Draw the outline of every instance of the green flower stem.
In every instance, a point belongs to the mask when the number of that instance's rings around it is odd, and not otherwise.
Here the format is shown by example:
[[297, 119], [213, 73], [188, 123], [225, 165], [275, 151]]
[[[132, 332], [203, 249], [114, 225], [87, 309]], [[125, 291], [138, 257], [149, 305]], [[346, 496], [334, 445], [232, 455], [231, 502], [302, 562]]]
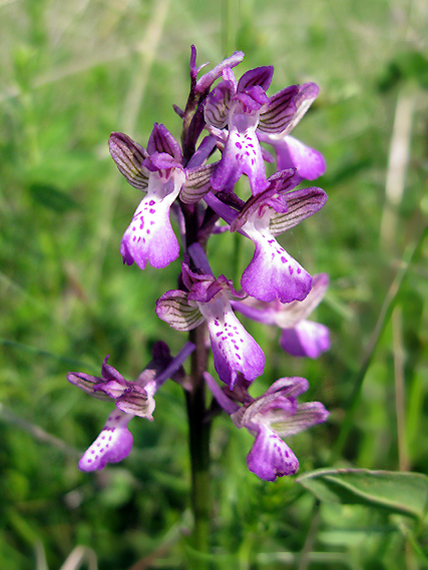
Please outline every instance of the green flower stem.
[[186, 393], [189, 428], [189, 439], [191, 462], [191, 505], [194, 518], [194, 524], [192, 536], [192, 547], [199, 552], [207, 553], [209, 549], [209, 531], [211, 512], [211, 505], [209, 471], [210, 463], [209, 445], [210, 423], [207, 419], [205, 382], [202, 374], [207, 368], [207, 350], [205, 343], [206, 324], [204, 323], [190, 332], [190, 341], [194, 343], [196, 348], [191, 357], [191, 374], [192, 390]]

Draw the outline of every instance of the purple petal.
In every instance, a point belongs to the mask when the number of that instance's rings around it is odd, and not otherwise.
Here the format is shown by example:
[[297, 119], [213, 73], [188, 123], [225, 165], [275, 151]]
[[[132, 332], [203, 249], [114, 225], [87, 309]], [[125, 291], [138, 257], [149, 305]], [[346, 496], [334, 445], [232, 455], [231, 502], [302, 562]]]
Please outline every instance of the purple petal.
[[248, 71], [242, 75], [238, 83], [238, 92], [242, 92], [248, 90], [254, 86], [260, 86], [266, 92], [270, 86], [272, 79], [274, 70], [274, 66], [263, 66]]
[[269, 396], [276, 393], [282, 396], [296, 398], [305, 392], [309, 389], [309, 383], [306, 378], [298, 377], [285, 377], [277, 380], [269, 387], [264, 396]]
[[[197, 82], [195, 88], [195, 92], [202, 92], [208, 89], [214, 82], [217, 79], [222, 75], [223, 71], [227, 68], [232, 68], [239, 64], [244, 58], [244, 53], [240, 51], [236, 51], [228, 58], [224, 60], [219, 64], [215, 68], [209, 72], [203, 75]], [[195, 68], [196, 50], [193, 55], [192, 51], [191, 68], [194, 73]], [[198, 72], [203, 66], [202, 66], [197, 69]], [[192, 67], [192, 62], [193, 64], [193, 70]]]
[[245, 292], [259, 300], [269, 302], [278, 299], [283, 303], [287, 303], [297, 300], [302, 301], [309, 294], [312, 283], [312, 278], [301, 265], [284, 250], [267, 230], [259, 231], [253, 228], [247, 223], [243, 228], [255, 244], [255, 253], [250, 263], [244, 272], [241, 279], [241, 285]]
[[108, 364], [109, 354], [104, 359], [102, 364], [101, 373], [102, 371], [102, 376], [106, 381], [115, 380], [126, 387], [126, 381], [120, 373], [112, 366]]
[[180, 331], [189, 331], [194, 329], [204, 321], [204, 318], [197, 307], [189, 305], [188, 300], [188, 293], [180, 290], [172, 290], [163, 294], [157, 301], [155, 311], [157, 316], [162, 320], [166, 322], [173, 328]]
[[148, 156], [147, 151], [140, 145], [134, 141], [128, 136], [123, 133], [115, 132], [110, 135], [109, 142], [109, 151], [118, 169], [131, 185], [141, 190], [146, 190], [148, 183], [148, 174], [145, 168], [142, 167], [142, 163]]
[[263, 351], [238, 320], [235, 315], [225, 294], [218, 295], [211, 303], [197, 304], [206, 319], [212, 347], [215, 368], [221, 380], [233, 390], [239, 371], [243, 374], [246, 380], [250, 382], [263, 373], [265, 359]]
[[[268, 207], [275, 211], [272, 214], [278, 213], [283, 214], [289, 211], [289, 207], [288, 202], [290, 201], [295, 211], [296, 209], [294, 202], [298, 202], [305, 211], [305, 214], [308, 209], [302, 195], [302, 191], [298, 191], [298, 196], [295, 200], [289, 200], [295, 193], [289, 191], [300, 183], [301, 179], [295, 168], [279, 171], [268, 178], [269, 187], [265, 190], [247, 200], [239, 213], [231, 224], [231, 232], [237, 231], [251, 218], [259, 218]], [[293, 215], [293, 219], [297, 216]]]
[[269, 228], [270, 233], [274, 236], [280, 235], [287, 230], [293, 228], [307, 218], [318, 212], [325, 204], [328, 198], [326, 193], [321, 188], [313, 187], [292, 191], [283, 196], [287, 205], [287, 211], [283, 212], [273, 212], [270, 219]]
[[88, 472], [104, 468], [107, 463], [116, 463], [127, 457], [131, 450], [133, 442], [133, 438], [127, 427], [128, 423], [133, 416], [115, 409], [109, 416], [104, 427], [100, 434], [94, 442], [88, 449], [79, 461], [79, 470]]
[[264, 140], [267, 135], [266, 143], [271, 141], [269, 135], [275, 134], [279, 134], [286, 130], [291, 130], [290, 126], [296, 114], [297, 109], [295, 103], [295, 99], [298, 92], [298, 86], [291, 86], [275, 94], [269, 98], [269, 102], [265, 107], [260, 115], [260, 120], [257, 131], [261, 140]]
[[251, 189], [254, 195], [259, 193], [266, 189], [269, 185], [266, 176], [263, 158], [259, 141], [255, 133], [255, 129], [257, 118], [255, 115], [238, 114], [234, 118], [233, 123], [230, 127], [229, 135], [220, 161], [211, 179], [213, 189], [227, 192], [233, 190], [234, 186], [242, 174], [247, 174], [249, 178]]
[[275, 148], [277, 156], [277, 166], [278, 170], [295, 167], [302, 178], [309, 180], [313, 180], [325, 173], [326, 165], [323, 155], [318, 151], [305, 145], [295, 138], [287, 135], [284, 139], [275, 140], [271, 139], [270, 143]]
[[264, 418], [265, 422], [275, 426], [275, 431], [282, 437], [286, 437], [294, 435], [319, 423], [326, 421], [329, 416], [329, 412], [325, 409], [324, 405], [319, 402], [306, 402], [308, 403], [298, 404], [297, 408], [294, 414], [290, 416], [283, 414], [281, 410], [276, 410], [268, 412]]
[[67, 374], [67, 380], [82, 390], [86, 393], [97, 398], [106, 400], [109, 398], [104, 394], [99, 392], [99, 387], [105, 380], [102, 378], [90, 375], [83, 373], [71, 372]]
[[179, 244], [170, 224], [169, 213], [171, 205], [178, 195], [184, 179], [183, 171], [179, 171], [166, 182], [163, 182], [156, 173], [150, 174], [148, 193], [140, 203], [126, 232], [123, 237], [120, 250], [124, 263], [130, 265], [134, 262], [143, 270], [148, 262], [155, 268], [164, 268], [179, 256]]
[[330, 348], [329, 329], [324, 325], [306, 320], [302, 320], [293, 328], [283, 329], [280, 340], [280, 344], [283, 349], [290, 354], [297, 357], [303, 357], [318, 358], [324, 352]]
[[148, 395], [145, 389], [135, 384], [130, 390], [124, 393], [117, 399], [116, 404], [117, 408], [122, 411], [133, 416], [138, 416], [152, 421], [153, 417], [152, 414], [155, 408], [155, 401], [153, 397]]
[[182, 169], [182, 164], [169, 154], [165, 152], [155, 152], [144, 160], [142, 164], [147, 170], [148, 172], [167, 171], [173, 168], [177, 168]]
[[[266, 311], [265, 321], [270, 318], [269, 324], [274, 324], [278, 326], [282, 329], [292, 329], [298, 323], [309, 316], [321, 302], [327, 290], [329, 282], [329, 278], [327, 274], [315, 274], [313, 278], [311, 291], [303, 301], [298, 301], [287, 304], [278, 304], [274, 307], [272, 306], [269, 311], [266, 307]], [[240, 310], [240, 305], [237, 310]], [[246, 314], [244, 309], [243, 313]]]
[[240, 406], [235, 402], [226, 396], [223, 390], [219, 387], [217, 383], [214, 379], [208, 372], [204, 372], [204, 377], [210, 390], [214, 396], [221, 407], [230, 415], [238, 411]]
[[314, 100], [316, 99], [319, 93], [319, 87], [314, 83], [307, 83], [300, 86], [298, 93], [294, 99], [297, 111], [287, 131], [283, 133], [284, 135], [291, 131], [300, 121], [303, 116], [304, 116]]
[[229, 116], [229, 104], [235, 92], [235, 84], [231, 81], [221, 81], [212, 91], [206, 100], [204, 108], [204, 115], [206, 123], [220, 129], [224, 128], [227, 124]]
[[[156, 392], [167, 379], [172, 378], [176, 380], [180, 376], [183, 371], [182, 366], [184, 362], [196, 348], [192, 342], [187, 342], [178, 353], [171, 361], [165, 369], [152, 381], [145, 385], [145, 389], [148, 395], [151, 396]], [[165, 355], [160, 355], [162, 359], [165, 358]]]
[[274, 481], [279, 477], [296, 473], [299, 467], [299, 463], [293, 452], [283, 440], [272, 430], [262, 425], [260, 425], [255, 441], [247, 457], [247, 464], [250, 471], [254, 473], [263, 480]]
[[164, 125], [155, 123], [147, 145], [147, 150], [150, 155], [156, 152], [161, 153], [166, 153], [172, 156], [177, 161], [181, 163], [182, 159], [182, 154], [180, 146], [178, 143]]
[[203, 140], [198, 148], [187, 164], [186, 169], [187, 170], [201, 166], [209, 157], [216, 145], [216, 139], [211, 135], [207, 135]]
[[121, 396], [128, 388], [126, 381], [123, 383], [115, 380], [111, 380], [99, 385], [96, 390], [101, 390], [111, 398], [115, 400]]

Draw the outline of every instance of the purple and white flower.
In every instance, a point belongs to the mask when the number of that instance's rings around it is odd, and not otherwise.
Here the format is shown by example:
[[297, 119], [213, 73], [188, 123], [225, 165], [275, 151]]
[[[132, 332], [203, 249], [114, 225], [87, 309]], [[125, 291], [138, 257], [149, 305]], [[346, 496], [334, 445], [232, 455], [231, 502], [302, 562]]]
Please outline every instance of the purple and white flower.
[[274, 481], [279, 477], [296, 473], [299, 467], [299, 463], [294, 453], [282, 438], [288, 437], [326, 420], [329, 414], [323, 405], [319, 402], [297, 403], [297, 398], [308, 389], [309, 385], [306, 379], [297, 377], [287, 378], [282, 378], [273, 383], [263, 395], [257, 398], [252, 398], [248, 392], [248, 382], [240, 375], [233, 393], [226, 394], [218, 385], [210, 374], [206, 372], [204, 376], [208, 386], [219, 404], [230, 416], [236, 427], [241, 428], [245, 427], [256, 438], [247, 457], [247, 464], [250, 471], [254, 473], [263, 480]]
[[123, 237], [120, 250], [124, 263], [131, 265], [135, 262], [141, 269], [145, 269], [147, 263], [156, 268], [164, 268], [179, 256], [179, 244], [170, 222], [170, 209], [182, 190], [184, 202], [192, 202], [198, 200], [209, 189], [210, 177], [216, 165], [203, 165], [215, 144], [207, 137], [185, 169], [182, 164], [182, 154], [179, 144], [163, 125], [155, 123], [148, 143], [147, 150], [123, 133], [114, 133], [110, 136], [109, 145], [110, 152], [119, 170], [131, 185], [147, 193], [135, 212], [131, 222]]
[[216, 129], [223, 129], [228, 126], [228, 134], [220, 162], [211, 179], [211, 183], [214, 190], [231, 191], [242, 174], [248, 175], [253, 194], [260, 192], [268, 186], [261, 147], [256, 134], [261, 108], [269, 103], [265, 90], [269, 87], [273, 73], [273, 67], [269, 66], [252, 70], [243, 75], [238, 84], [231, 69], [227, 67], [223, 72], [223, 81], [214, 88], [208, 97], [205, 106], [205, 120], [208, 126], [213, 127], [211, 133], [221, 135]]
[[168, 291], [157, 301], [156, 314], [173, 328], [183, 331], [190, 331], [206, 320], [212, 349], [215, 368], [221, 380], [233, 390], [239, 371], [250, 381], [261, 375], [264, 369], [265, 359], [263, 351], [242, 325], [236, 317], [230, 303], [230, 297], [239, 298], [229, 281], [223, 275], [216, 279], [212, 274], [199, 274], [191, 270], [183, 262], [182, 279], [188, 291], [176, 290]]
[[252, 196], [244, 205], [239, 213], [221, 202], [209, 192], [205, 197], [206, 202], [230, 224], [231, 231], [238, 231], [253, 241], [255, 250], [252, 260], [242, 275], [241, 286], [248, 295], [265, 302], [270, 302], [278, 299], [282, 304], [305, 299], [311, 289], [312, 277], [276, 240], [276, 236], [295, 226], [321, 209], [328, 198], [322, 189], [314, 187], [291, 191], [300, 181], [300, 177], [294, 168], [275, 173], [268, 179], [269, 187], [256, 196]]
[[325, 172], [325, 162], [323, 156], [317, 151], [308, 147], [288, 135], [300, 120], [318, 94], [319, 88], [315, 83], [290, 86], [268, 97], [266, 91], [270, 85], [273, 73], [273, 66], [266, 66], [247, 71], [237, 83], [230, 67], [223, 70], [223, 80], [211, 92], [207, 98], [204, 111], [207, 128], [217, 139], [222, 152], [222, 157], [211, 179], [213, 190], [218, 191], [230, 192], [242, 174], [246, 174], [249, 178], [252, 194], [256, 195], [268, 187], [263, 160], [274, 160], [260, 147], [260, 141], [270, 144], [274, 147], [277, 157], [277, 170], [283, 170], [292, 167], [296, 168], [302, 178], [314, 179]]
[[110, 152], [119, 169], [131, 184], [146, 192], [135, 213], [132, 220], [123, 237], [120, 250], [124, 263], [131, 265], [135, 262], [141, 269], [145, 268], [148, 261], [154, 268], [164, 268], [179, 256], [179, 244], [170, 224], [169, 213], [172, 204], [178, 196], [186, 177], [182, 163], [182, 155], [180, 147], [174, 138], [164, 126], [155, 123], [146, 151], [125, 135], [116, 132], [110, 136], [109, 143]]
[[101, 371], [101, 377], [80, 373], [71, 372], [67, 376], [68, 381], [94, 397], [105, 400], [114, 399], [116, 406], [115, 410], [111, 412], [100, 434], [80, 459], [79, 469], [86, 472], [104, 468], [107, 463], [116, 463], [127, 457], [131, 450], [133, 443], [133, 438], [128, 428], [129, 421], [136, 415], [153, 421], [152, 413], [155, 407], [154, 395], [160, 387], [167, 379], [173, 377], [178, 380], [183, 376], [181, 368], [182, 364], [195, 348], [192, 343], [187, 343], [174, 359], [171, 355], [168, 347], [164, 342], [158, 341], [153, 348], [153, 359], [142, 372], [135, 382], [128, 381], [114, 368], [107, 363], [109, 356], [104, 359]]

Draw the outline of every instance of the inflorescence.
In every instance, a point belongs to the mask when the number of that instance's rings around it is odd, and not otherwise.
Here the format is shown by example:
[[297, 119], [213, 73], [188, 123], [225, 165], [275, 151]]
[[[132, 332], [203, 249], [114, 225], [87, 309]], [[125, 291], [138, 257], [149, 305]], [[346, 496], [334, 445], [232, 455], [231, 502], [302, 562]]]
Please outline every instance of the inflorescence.
[[[279, 476], [294, 474], [300, 464], [283, 438], [326, 420], [328, 413], [320, 402], [297, 403], [297, 397], [308, 389], [308, 380], [299, 377], [281, 378], [273, 383], [262, 396], [253, 399], [248, 392], [251, 383], [263, 374], [266, 359], [262, 349], [239, 321], [237, 314], [281, 329], [280, 346], [291, 355], [315, 358], [330, 347], [329, 330], [323, 325], [306, 319], [321, 301], [328, 286], [328, 276], [322, 273], [312, 277], [275, 239], [322, 208], [328, 196], [318, 187], [296, 189], [303, 179], [312, 180], [325, 173], [325, 162], [321, 154], [289, 135], [317, 96], [319, 89], [314, 83], [290, 86], [272, 95], [267, 94], [274, 71], [271, 65], [246, 71], [237, 82], [233, 70], [243, 59], [244, 54], [238, 51], [198, 79], [199, 72], [204, 66], [196, 67], [196, 49], [192, 46], [190, 65], [190, 93], [185, 109], [174, 108], [183, 121], [181, 146], [163, 124], [155, 123], [146, 149], [123, 133], [112, 133], [109, 140], [110, 153], [119, 170], [130, 184], [145, 194], [124, 234], [120, 248], [124, 264], [136, 263], [142, 271], [148, 264], [157, 269], [165, 268], [182, 254], [179, 288], [164, 293], [156, 303], [156, 315], [177, 331], [192, 331], [205, 322], [203, 330], [221, 386], [206, 370], [205, 381], [219, 407], [227, 413], [236, 427], [245, 427], [256, 438], [247, 458], [248, 469], [262, 479], [272, 481]], [[114, 399], [116, 408], [109, 416], [101, 433], [80, 460], [79, 468], [84, 471], [102, 469], [107, 463], [120, 461], [130, 453], [133, 439], [127, 425], [134, 415], [152, 420], [155, 392], [170, 377], [192, 391], [192, 383], [184, 380], [185, 375], [182, 365], [196, 347], [189, 341], [174, 359], [165, 342], [158, 342], [153, 349], [153, 359], [134, 382], [128, 381], [104, 359], [100, 378], [81, 373], [68, 373], [68, 380], [89, 394], [102, 399]], [[207, 255], [207, 242], [212, 235], [227, 232], [237, 232], [254, 243], [254, 254], [240, 281], [241, 290], [237, 291], [228, 277], [213, 275]], [[235, 185], [244, 174], [249, 182], [247, 196], [239, 196]], [[276, 172], [267, 178], [264, 163], [276, 163]], [[170, 217], [176, 218], [179, 240], [171, 224]], [[261, 146], [261, 142], [272, 146], [275, 157]], [[221, 156], [217, 162], [213, 161], [218, 150]]]

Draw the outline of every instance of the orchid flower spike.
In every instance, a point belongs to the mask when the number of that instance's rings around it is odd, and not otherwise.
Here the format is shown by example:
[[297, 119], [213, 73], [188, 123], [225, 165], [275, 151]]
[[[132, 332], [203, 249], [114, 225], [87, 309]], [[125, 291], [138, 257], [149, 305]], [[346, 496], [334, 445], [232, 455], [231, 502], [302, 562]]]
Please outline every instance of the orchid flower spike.
[[282, 378], [273, 383], [263, 395], [257, 398], [252, 398], [248, 392], [249, 383], [240, 375], [232, 393], [226, 394], [207, 371], [204, 375], [207, 384], [220, 406], [229, 414], [236, 427], [241, 428], [245, 427], [256, 438], [247, 457], [247, 465], [250, 471], [262, 479], [268, 481], [274, 481], [279, 477], [296, 473], [299, 467], [299, 463], [294, 453], [282, 438], [288, 437], [326, 420], [329, 414], [323, 405], [319, 402], [297, 403], [297, 397], [307, 390], [309, 385], [306, 379], [297, 377], [287, 378]]
[[105, 400], [113, 399], [116, 404], [115, 410], [110, 413], [100, 434], [80, 459], [79, 469], [86, 472], [104, 468], [107, 463], [116, 463], [127, 457], [131, 450], [133, 443], [133, 438], [127, 427], [130, 420], [135, 416], [153, 420], [152, 414], [155, 407], [154, 395], [163, 383], [169, 378], [173, 377], [179, 381], [183, 375], [182, 364], [196, 347], [192, 343], [188, 342], [174, 359], [171, 355], [168, 347], [164, 342], [160, 341], [154, 345], [152, 354], [153, 358], [134, 383], [126, 380], [117, 370], [107, 363], [109, 356], [106, 356], [102, 364], [101, 377], [97, 377], [82, 373], [71, 372], [67, 376], [68, 381], [94, 397]]

